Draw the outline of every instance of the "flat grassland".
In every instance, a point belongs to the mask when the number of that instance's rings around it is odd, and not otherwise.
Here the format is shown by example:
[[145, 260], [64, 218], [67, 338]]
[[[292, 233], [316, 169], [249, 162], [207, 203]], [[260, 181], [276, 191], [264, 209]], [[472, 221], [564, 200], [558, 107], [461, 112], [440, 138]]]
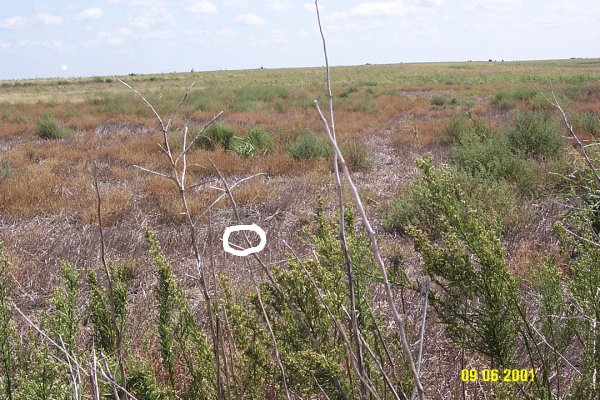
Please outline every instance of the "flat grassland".
[[[147, 258], [143, 231], [153, 228], [189, 296], [190, 305], [202, 302], [193, 273], [193, 258], [176, 186], [167, 179], [142, 171], [138, 166], [157, 171], [168, 171], [168, 163], [158, 144], [162, 142], [160, 130], [150, 109], [114, 77], [10, 81], [0, 81], [0, 236], [12, 261], [12, 275], [18, 284], [12, 298], [31, 314], [43, 309], [60, 279], [59, 260], [70, 260], [78, 270], [99, 269], [99, 251], [94, 174], [98, 180], [108, 259], [130, 264], [131, 315], [128, 332], [145, 331], [150, 325], [147, 316], [152, 309], [153, 267]], [[600, 135], [600, 59], [575, 59], [569, 60], [513, 62], [473, 62], [353, 66], [331, 68], [338, 139], [375, 224], [388, 263], [399, 263], [413, 276], [420, 275], [421, 263], [403, 229], [408, 205], [399, 202], [418, 173], [414, 160], [431, 156], [435, 164], [456, 164], [467, 168], [480, 153], [470, 153], [459, 144], [452, 124], [479, 121], [494, 130], [508, 129], [523, 112], [545, 112], [558, 133], [567, 137], [557, 112], [540, 93], [554, 91], [581, 137], [588, 142]], [[231, 183], [256, 174], [233, 190], [245, 224], [256, 223], [268, 232], [268, 244], [262, 254], [267, 264], [276, 265], [287, 258], [284, 240], [302, 255], [310, 255], [311, 249], [299, 236], [300, 228], [312, 226], [319, 192], [325, 200], [327, 215], [335, 213], [335, 193], [329, 153], [311, 152], [325, 135], [313, 101], [326, 105], [324, 68], [301, 68], [138, 75], [119, 77], [144, 95], [162, 116], [168, 117], [191, 83], [196, 82], [174, 121], [171, 147], [181, 149], [184, 125], [194, 134], [219, 111], [225, 111], [218, 123], [231, 128], [240, 143], [254, 129], [259, 129], [270, 145], [252, 154], [242, 154], [234, 148], [199, 146], [188, 157], [190, 179], [199, 184], [190, 194], [189, 206], [202, 242], [206, 242], [209, 205], [216, 237], [235, 220], [226, 197], [214, 204], [221, 194], [212, 161]], [[552, 234], [552, 224], [562, 212], [558, 198], [565, 188], [555, 173], [566, 175], [583, 163], [565, 138], [561, 157], [535, 155], [522, 162], [527, 173], [508, 171], [492, 202], [490, 193], [481, 195], [482, 208], [501, 206], [502, 236], [512, 271], [519, 275], [542, 254], [558, 257], [558, 245]], [[439, 347], [447, 351], [425, 367], [424, 382], [442, 393], [459, 395], [456, 350], [443, 340], [429, 346], [430, 354]], [[235, 292], [250, 285], [246, 262], [223, 252], [219, 240], [213, 243], [218, 272], [227, 275]], [[44, 120], [60, 134], [44, 136]], [[138, 350], [144, 343], [132, 343]]]

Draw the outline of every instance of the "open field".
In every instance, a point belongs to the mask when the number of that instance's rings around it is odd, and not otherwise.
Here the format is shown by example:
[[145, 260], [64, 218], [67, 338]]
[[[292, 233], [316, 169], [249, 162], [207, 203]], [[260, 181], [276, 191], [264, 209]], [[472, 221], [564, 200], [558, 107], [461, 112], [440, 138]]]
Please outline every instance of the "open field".
[[[557, 288], [568, 294], [576, 269], [553, 229], [569, 208], [580, 206], [569, 197], [582, 193], [586, 165], [556, 110], [540, 92], [555, 93], [583, 143], [589, 145], [600, 136], [600, 59], [542, 61], [372, 65], [332, 68], [332, 80], [338, 140], [374, 226], [406, 319], [412, 343], [417, 343], [421, 316], [419, 283], [437, 275], [425, 241], [435, 247], [450, 243], [451, 232], [472, 229], [488, 240], [467, 217], [470, 213], [450, 202], [445, 209], [436, 209], [455, 193], [466, 210], [481, 212], [481, 225], [496, 233], [504, 253], [498, 262], [515, 281], [516, 294], [540, 331], [549, 328], [541, 316], [544, 298], [535, 284], [541, 266], [553, 262], [563, 279]], [[102, 276], [94, 176], [98, 181], [107, 260], [127, 267], [127, 317], [123, 329], [127, 342], [127, 358], [142, 358], [153, 366], [160, 385], [169, 386], [169, 373], [162, 360], [155, 319], [157, 278], [144, 236], [147, 229], [154, 230], [201, 330], [208, 331], [206, 312], [179, 192], [173, 182], [135, 167], [168, 173], [169, 163], [159, 146], [163, 137], [151, 110], [114, 76], [71, 79], [0, 81], [0, 238], [12, 263], [8, 274], [11, 298], [28, 315], [39, 316], [52, 305], [53, 291], [64, 280], [59, 261], [68, 259], [83, 278], [76, 308], [84, 316], [90, 286], [83, 283], [89, 270]], [[237, 223], [227, 197], [221, 197], [218, 169], [230, 184], [250, 176], [233, 191], [243, 224], [258, 223], [267, 233], [268, 243], [260, 257], [277, 272], [295, 261], [287, 245], [304, 261], [323, 249], [302, 230], [315, 231], [319, 197], [323, 198], [325, 217], [332, 218], [338, 209], [330, 153], [313, 100], [326, 104], [323, 68], [200, 72], [119, 77], [146, 97], [166, 120], [192, 82], [196, 83], [174, 120], [169, 146], [179, 152], [183, 145], [182, 132], [187, 124], [190, 138], [218, 112], [225, 111], [217, 121], [223, 132], [191, 149], [187, 157], [189, 182], [188, 205], [200, 243], [202, 259], [214, 259], [215, 277], [223, 276], [238, 304], [229, 311], [233, 314], [256, 303], [256, 296], [243, 297], [252, 289], [251, 262], [225, 253], [219, 240], [224, 228]], [[600, 366], [600, 356], [593, 353], [591, 365], [581, 355], [589, 340], [566, 328], [560, 332], [560, 357], [553, 356], [549, 346], [533, 356], [522, 340], [516, 340], [506, 360], [459, 343], [447, 333], [446, 321], [431, 308], [425, 339], [422, 381], [429, 398], [538, 398], [595, 398], [600, 391], [572, 370], [587, 374], [588, 365]], [[534, 370], [540, 381], [501, 385], [461, 383], [461, 368], [488, 369], [509, 360], [516, 369]], [[301, 398], [343, 398], [330, 370], [323, 372], [323, 392], [293, 379], [318, 364], [304, 364], [292, 349], [297, 343], [281, 351], [298, 357], [286, 365]], [[377, 276], [366, 269], [360, 270], [371, 308], [382, 314], [372, 317], [384, 326], [393, 326]], [[397, 387], [412, 388], [395, 332], [386, 328], [383, 333], [398, 364], [384, 362]], [[258, 378], [253, 398], [282, 398], [278, 380]], [[428, 157], [440, 175], [433, 174], [436, 191], [419, 179], [429, 167], [418, 168], [414, 161]], [[190, 379], [181, 360], [175, 391], [185, 398], [197, 398], [185, 393]], [[269, 348], [252, 367], [279, 374]], [[90, 346], [92, 326], [77, 327], [81, 347]], [[359, 385], [355, 376], [341, 385], [356, 399]], [[226, 290], [211, 275], [207, 283], [218, 299]], [[267, 305], [276, 303], [276, 289], [264, 288]], [[25, 325], [18, 322], [20, 340], [27, 342]], [[242, 394], [234, 378], [226, 390]], [[548, 364], [557, 368], [555, 377], [541, 369]], [[437, 217], [454, 206], [457, 216]], [[491, 238], [484, 249], [499, 249]], [[215, 238], [209, 241], [209, 219]], [[351, 203], [350, 191], [345, 188], [346, 200]], [[381, 398], [395, 398], [386, 390]], [[289, 333], [281, 322], [282, 337]], [[472, 250], [471, 260], [482, 255]], [[588, 147], [594, 160], [596, 147]], [[266, 276], [256, 267], [259, 280]], [[455, 248], [472, 248], [462, 242]], [[566, 299], [563, 305], [579, 303]]]

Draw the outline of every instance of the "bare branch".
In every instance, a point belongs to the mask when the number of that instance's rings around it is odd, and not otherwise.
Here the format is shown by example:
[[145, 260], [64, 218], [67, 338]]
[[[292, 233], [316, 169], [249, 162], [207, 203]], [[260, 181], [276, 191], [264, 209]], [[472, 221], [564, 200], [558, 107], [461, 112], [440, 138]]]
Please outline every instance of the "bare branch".
[[140, 92], [135, 89], [130, 85], [119, 78], [116, 78], [119, 82], [127, 87], [142, 99], [142, 100], [152, 111], [158, 120], [160, 124], [162, 131], [164, 132], [166, 131], [166, 127], [164, 124], [162, 119], [156, 110], [153, 106]]
[[170, 127], [175, 116], [185, 101], [192, 89], [195, 84], [195, 82], [193, 82], [188, 88], [180, 101], [177, 105], [173, 110], [171, 114], [165, 127], [165, 130], [168, 131]]
[[172, 176], [167, 175], [159, 172], [148, 169], [145, 168], [137, 165], [133, 165], [134, 167], [146, 172], [160, 176], [171, 180], [175, 180], [176, 179]]

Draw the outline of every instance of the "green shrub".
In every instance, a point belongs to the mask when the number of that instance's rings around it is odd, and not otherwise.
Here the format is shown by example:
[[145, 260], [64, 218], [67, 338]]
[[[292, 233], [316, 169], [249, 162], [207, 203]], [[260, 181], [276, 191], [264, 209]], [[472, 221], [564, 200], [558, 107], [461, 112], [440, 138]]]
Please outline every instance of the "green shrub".
[[454, 185], [452, 175], [435, 169], [430, 162], [419, 160], [418, 164], [423, 174], [423, 190], [425, 206], [439, 221], [439, 229], [433, 237], [417, 227], [408, 228], [416, 249], [423, 256], [424, 270], [434, 283], [432, 303], [444, 325], [449, 338], [461, 346], [475, 351], [487, 357], [492, 368], [511, 366], [515, 352], [517, 329], [516, 324], [517, 286], [515, 278], [509, 272], [503, 249], [496, 231], [482, 212], [471, 207], [466, 200], [467, 196], [461, 187]]
[[509, 125], [507, 135], [512, 149], [515, 153], [520, 154], [526, 157], [531, 157], [537, 159], [554, 159], [558, 157], [563, 153], [564, 145], [564, 141], [562, 135], [556, 125], [547, 113], [536, 111], [524, 111], [518, 113], [513, 122]]
[[444, 106], [450, 104], [456, 104], [457, 102], [456, 98], [451, 98], [444, 94], [435, 94], [432, 98], [431, 103], [432, 105], [437, 106]]
[[[498, 228], [505, 232], [521, 225], [526, 218], [526, 212], [523, 208], [518, 206], [518, 196], [512, 186], [504, 180], [495, 180], [482, 176], [476, 176], [449, 166], [436, 168], [429, 173], [435, 176], [442, 174], [443, 178], [439, 180], [448, 187], [441, 188], [448, 193], [453, 187], [459, 189], [461, 193], [467, 193], [464, 198], [453, 197], [458, 209], [462, 203], [466, 214], [466, 206], [479, 210], [485, 215], [491, 225], [499, 223]], [[425, 232], [430, 236], [434, 236], [441, 231], [440, 220], [429, 199], [433, 195], [429, 192], [427, 179], [432, 179], [423, 175], [412, 182], [408, 189], [397, 198], [389, 202], [386, 207], [383, 219], [384, 227], [388, 230], [401, 233], [406, 233], [408, 227], [412, 225]]]
[[244, 139], [254, 147], [255, 151], [260, 153], [265, 154], [273, 150], [274, 145], [274, 141], [273, 136], [262, 128], [258, 126], [247, 129]]
[[214, 150], [218, 146], [226, 150], [230, 150], [232, 145], [235, 134], [235, 130], [231, 127], [220, 123], [216, 123], [210, 125], [201, 135], [196, 142], [196, 145], [201, 148], [207, 150]]
[[37, 134], [40, 138], [45, 139], [62, 139], [67, 137], [67, 130], [63, 126], [59, 124], [51, 113], [45, 113], [41, 118], [38, 123], [37, 128]]
[[309, 131], [298, 137], [292, 145], [288, 148], [288, 152], [292, 158], [296, 160], [309, 159], [316, 159], [329, 157], [332, 153], [331, 144], [324, 138], [317, 137], [314, 133]]
[[503, 110], [510, 110], [516, 106], [517, 100], [513, 97], [506, 91], [502, 91], [496, 94], [492, 104]]
[[344, 98], [349, 96], [350, 94], [358, 91], [358, 86], [355, 84], [351, 84], [351, 85], [343, 90], [339, 93], [339, 97]]
[[345, 144], [341, 146], [341, 150], [343, 155], [346, 162], [350, 167], [352, 171], [369, 171], [373, 166], [373, 160], [371, 155], [364, 145], [355, 142], [351, 142]]
[[589, 133], [594, 136], [600, 135], [600, 116], [593, 111], [586, 111], [586, 112], [579, 114], [576, 119], [578, 126], [583, 130]]

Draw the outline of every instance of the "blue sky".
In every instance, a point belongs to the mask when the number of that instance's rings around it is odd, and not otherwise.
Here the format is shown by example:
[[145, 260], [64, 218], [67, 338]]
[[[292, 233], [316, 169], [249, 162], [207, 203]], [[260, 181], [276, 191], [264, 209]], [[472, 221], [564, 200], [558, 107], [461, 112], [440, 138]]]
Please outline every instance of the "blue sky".
[[[313, 2], [285, 0], [101, 0], [93, 1], [21, 0], [5, 2], [0, 11], [0, 79], [172, 72], [176, 71], [284, 67], [324, 65]], [[330, 53], [330, 62], [334, 65], [431, 61], [546, 59], [577, 57], [600, 57], [600, 0], [377, 0], [320, 0], [320, 5]]]

